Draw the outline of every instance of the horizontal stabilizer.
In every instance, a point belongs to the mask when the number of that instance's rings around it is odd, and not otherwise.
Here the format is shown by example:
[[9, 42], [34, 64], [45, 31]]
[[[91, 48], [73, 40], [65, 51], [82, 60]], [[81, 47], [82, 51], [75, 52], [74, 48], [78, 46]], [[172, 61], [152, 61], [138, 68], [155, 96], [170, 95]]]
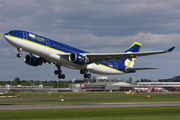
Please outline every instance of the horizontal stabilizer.
[[147, 70], [154, 69], [158, 69], [160, 68], [155, 68], [149, 67], [147, 68], [126, 68], [127, 71], [130, 72], [128, 71], [141, 70]]
[[171, 48], [166, 51], [170, 52], [176, 47], [171, 47]]

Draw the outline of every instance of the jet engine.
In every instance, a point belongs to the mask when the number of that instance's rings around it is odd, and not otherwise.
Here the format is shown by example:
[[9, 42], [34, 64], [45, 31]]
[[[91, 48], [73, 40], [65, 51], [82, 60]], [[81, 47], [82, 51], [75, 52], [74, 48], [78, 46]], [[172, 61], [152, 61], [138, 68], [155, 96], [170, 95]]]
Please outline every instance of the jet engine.
[[40, 58], [34, 55], [30, 54], [29, 54], [25, 56], [24, 61], [26, 64], [33, 66], [35, 66], [35, 67], [39, 65], [42, 65], [42, 62]]
[[74, 63], [79, 64], [81, 65], [89, 62], [89, 58], [86, 56], [84, 56], [78, 53], [73, 53], [75, 52], [71, 53], [69, 57], [69, 61]]

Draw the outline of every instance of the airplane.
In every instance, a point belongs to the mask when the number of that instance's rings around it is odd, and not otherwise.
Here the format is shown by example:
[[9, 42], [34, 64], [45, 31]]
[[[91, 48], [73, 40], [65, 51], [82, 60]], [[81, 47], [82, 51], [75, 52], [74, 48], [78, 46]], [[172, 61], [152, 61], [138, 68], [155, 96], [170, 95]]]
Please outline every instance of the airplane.
[[151, 93], [152, 92], [159, 92], [164, 90], [164, 88], [158, 87], [152, 87]]
[[143, 88], [135, 87], [134, 90], [138, 92], [150, 92], [151, 90], [151, 88]]
[[89, 73], [93, 73], [105, 75], [115, 75], [129, 73], [135, 73], [137, 69], [138, 70], [158, 69], [156, 68], [149, 67], [143, 68], [133, 68], [135, 60], [138, 57], [157, 54], [167, 53], [172, 51], [175, 47], [171, 47], [171, 48], [166, 50], [156, 51], [139, 52], [140, 46], [141, 48], [141, 43], [137, 42], [135, 42], [123, 53], [90, 53], [67, 45], [50, 39], [31, 32], [20, 30], [12, 30], [9, 32], [4, 34], [4, 38], [12, 45], [17, 48], [18, 52], [17, 57], [21, 57], [22, 56], [21, 51], [24, 51], [29, 53], [29, 54], [25, 56], [24, 61], [26, 64], [36, 67], [43, 64], [43, 63], [47, 63], [54, 64], [57, 68], [58, 69], [54, 71], [54, 74], [58, 76], [59, 79], [64, 79], [66, 74], [62, 74], [61, 66], [66, 67], [71, 69], [80, 70], [80, 73], [84, 75], [84, 78], [91, 78], [91, 74]]
[[137, 94], [135, 93], [130, 90], [124, 93], [129, 94]]

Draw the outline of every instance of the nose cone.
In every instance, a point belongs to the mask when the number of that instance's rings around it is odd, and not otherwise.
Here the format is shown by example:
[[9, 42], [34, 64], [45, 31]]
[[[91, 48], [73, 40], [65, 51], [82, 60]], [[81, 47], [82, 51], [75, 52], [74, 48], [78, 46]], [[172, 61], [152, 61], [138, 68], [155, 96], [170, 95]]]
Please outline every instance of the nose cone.
[[8, 33], [6, 33], [5, 32], [4, 37], [8, 43], [9, 42], [11, 45], [13, 41], [14, 40], [10, 37], [12, 36]]
[[10, 34], [6, 33], [5, 32], [4, 37], [8, 42], [8, 35]]
[[7, 37], [8, 33], [5, 33], [4, 36], [5, 39], [7, 39]]

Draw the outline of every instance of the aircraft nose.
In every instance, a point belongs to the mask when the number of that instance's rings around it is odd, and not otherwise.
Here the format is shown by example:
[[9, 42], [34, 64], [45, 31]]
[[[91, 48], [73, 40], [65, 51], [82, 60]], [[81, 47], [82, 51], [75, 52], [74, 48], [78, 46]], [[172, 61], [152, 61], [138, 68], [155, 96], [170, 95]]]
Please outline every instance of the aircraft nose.
[[7, 41], [7, 37], [8, 33], [5, 33], [4, 36], [4, 37]]
[[4, 37], [6, 40], [6, 41], [10, 42], [9, 36], [8, 38], [9, 33], [5, 33], [4, 36]]

